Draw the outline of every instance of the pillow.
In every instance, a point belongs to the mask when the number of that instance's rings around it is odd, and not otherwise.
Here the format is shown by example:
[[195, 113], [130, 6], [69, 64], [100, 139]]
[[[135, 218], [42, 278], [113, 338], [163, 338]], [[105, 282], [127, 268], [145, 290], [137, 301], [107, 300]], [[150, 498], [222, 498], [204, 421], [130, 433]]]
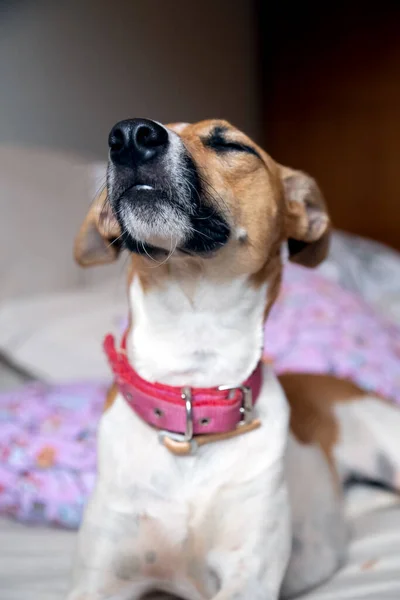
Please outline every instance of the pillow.
[[62, 382], [82, 380], [103, 380], [110, 376], [102, 350], [102, 339], [107, 332], [120, 333], [121, 323], [127, 314], [127, 298], [125, 278], [121, 277], [119, 283], [108, 283], [86, 290], [69, 291], [17, 299], [12, 302], [0, 306], [0, 348], [17, 364], [34, 374], [37, 378], [52, 382]]
[[92, 187], [89, 161], [81, 156], [37, 148], [0, 145], [0, 193], [2, 212], [0, 223], [0, 238], [4, 247], [8, 251], [0, 253], [0, 278], [1, 282], [0, 301], [21, 296], [67, 289], [79, 285], [82, 279], [82, 273], [74, 263], [72, 256], [72, 241], [84, 211], [88, 205], [92, 194]]

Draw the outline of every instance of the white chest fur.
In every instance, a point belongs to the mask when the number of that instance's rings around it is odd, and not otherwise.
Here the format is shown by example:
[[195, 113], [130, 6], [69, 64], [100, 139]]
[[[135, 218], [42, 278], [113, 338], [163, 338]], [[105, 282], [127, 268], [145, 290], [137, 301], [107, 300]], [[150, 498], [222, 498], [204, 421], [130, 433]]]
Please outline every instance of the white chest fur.
[[141, 376], [152, 381], [156, 380], [170, 385], [213, 386], [224, 384], [235, 385], [244, 381], [256, 366], [262, 350], [263, 336], [263, 317], [266, 300], [267, 284], [257, 287], [250, 286], [245, 277], [221, 283], [198, 280], [189, 291], [176, 279], [161, 289], [144, 291], [138, 278], [134, 278], [130, 291], [130, 298], [133, 315], [133, 325], [130, 352], [130, 358]]
[[[254, 415], [262, 420], [262, 427], [250, 433], [200, 448], [195, 456], [175, 457], [159, 443], [157, 432], [140, 419], [119, 395], [102, 419], [99, 432], [99, 471], [96, 489], [88, 506], [80, 538], [76, 575], [76, 586], [70, 600], [111, 598], [115, 600], [136, 599], [151, 589], [162, 589], [192, 600], [215, 598], [219, 600], [277, 599], [290, 551], [290, 528], [289, 505], [284, 477], [284, 456], [287, 437], [288, 411], [285, 397], [272, 371], [265, 366], [263, 383]], [[242, 383], [254, 369], [261, 356], [263, 336], [263, 323], [267, 286], [254, 287], [244, 277], [222, 283], [199, 278], [191, 284], [176, 277], [154, 289], [143, 290], [139, 278], [134, 278], [130, 290], [132, 328], [128, 346], [129, 358], [143, 378], [172, 385], [211, 386]], [[97, 595], [84, 595], [89, 590]]]
[[283, 475], [284, 463], [283, 459], [287, 436], [288, 412], [285, 398], [279, 385], [271, 371], [265, 367], [264, 381], [257, 407], [257, 416], [261, 417], [262, 427], [252, 433], [201, 448], [195, 456], [177, 457], [171, 454], [159, 443], [156, 432], [139, 418], [119, 395], [109, 411], [103, 416], [99, 433], [99, 477], [96, 489], [88, 508], [80, 539], [80, 568], [76, 574], [79, 580], [75, 598], [93, 582], [94, 589], [107, 590], [99, 598], [138, 598], [145, 590], [155, 587], [180, 593], [191, 600], [212, 598], [221, 587], [229, 586], [238, 577], [238, 590], [263, 590], [262, 598], [275, 598], [288, 560], [290, 539], [287, 494]]

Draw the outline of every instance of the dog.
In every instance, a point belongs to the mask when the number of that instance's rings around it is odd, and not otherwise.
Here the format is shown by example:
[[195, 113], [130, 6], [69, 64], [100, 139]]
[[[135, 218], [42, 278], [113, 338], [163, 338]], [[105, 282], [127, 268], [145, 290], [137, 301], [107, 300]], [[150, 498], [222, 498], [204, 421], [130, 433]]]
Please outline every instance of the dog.
[[241, 131], [222, 119], [165, 125], [146, 119], [130, 119], [117, 123], [110, 132], [107, 189], [94, 201], [75, 241], [75, 257], [83, 267], [114, 262], [123, 248], [130, 253], [128, 279], [130, 322], [120, 348], [109, 336], [104, 345], [115, 377], [99, 427], [97, 482], [80, 530], [70, 600], [177, 598], [188, 600], [275, 600], [301, 594], [329, 578], [345, 562], [348, 535], [342, 508], [342, 485], [351, 473], [380, 481], [394, 489], [400, 490], [400, 447], [396, 440], [400, 426], [400, 412], [387, 402], [333, 376], [286, 374], [277, 379], [270, 365], [262, 363], [263, 326], [279, 290], [284, 259], [312, 268], [323, 260], [329, 247], [330, 220], [324, 200], [316, 182], [305, 173], [281, 166]]

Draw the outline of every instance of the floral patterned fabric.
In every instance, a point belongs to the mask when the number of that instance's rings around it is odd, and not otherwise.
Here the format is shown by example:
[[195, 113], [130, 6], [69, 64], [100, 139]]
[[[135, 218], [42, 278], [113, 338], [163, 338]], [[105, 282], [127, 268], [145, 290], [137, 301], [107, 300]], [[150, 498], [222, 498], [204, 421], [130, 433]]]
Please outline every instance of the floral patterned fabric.
[[40, 523], [46, 522], [74, 528], [79, 526], [83, 508], [94, 482], [96, 467], [96, 445], [95, 440], [97, 424], [103, 408], [107, 386], [87, 383], [52, 386], [35, 383], [13, 392], [0, 395], [0, 512], [24, 521]]
[[[29, 522], [45, 522], [73, 528], [79, 526], [83, 508], [94, 482], [96, 467], [96, 428], [102, 411], [107, 386], [99, 383], [83, 383], [60, 385], [31, 384], [13, 392], [0, 395], [0, 512]], [[272, 310], [265, 329], [265, 352], [272, 360], [277, 373], [292, 371], [299, 372], [330, 373], [353, 380], [361, 387], [400, 403], [400, 328], [388, 322], [360, 298], [314, 272], [289, 264], [285, 271], [281, 295]]]
[[359, 296], [343, 289], [334, 282], [328, 280], [319, 274], [297, 266], [288, 265], [284, 274], [282, 289], [278, 300], [273, 307], [265, 328], [265, 353], [271, 357], [277, 373], [292, 372], [329, 373], [341, 378], [350, 379], [363, 389], [392, 400], [400, 405], [400, 328], [379, 314]]

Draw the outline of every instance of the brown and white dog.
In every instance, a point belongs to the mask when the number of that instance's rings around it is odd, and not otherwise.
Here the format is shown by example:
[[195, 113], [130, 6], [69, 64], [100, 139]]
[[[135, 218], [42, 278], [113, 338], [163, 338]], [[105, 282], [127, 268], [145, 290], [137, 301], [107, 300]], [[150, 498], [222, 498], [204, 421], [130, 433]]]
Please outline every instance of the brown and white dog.
[[[394, 488], [400, 488], [400, 446], [395, 438], [400, 430], [400, 412], [381, 400], [367, 395], [352, 384], [329, 377], [288, 374], [277, 380], [268, 364], [264, 366], [253, 418], [229, 435], [199, 436], [196, 451], [183, 457], [171, 451], [175, 439], [196, 448], [196, 436], [172, 437], [172, 447], [167, 448], [163, 437], [133, 410], [120, 388], [114, 383], [98, 433], [99, 476], [80, 531], [73, 587], [68, 600], [128, 599], [169, 597], [197, 600], [273, 600], [298, 594], [330, 577], [345, 559], [347, 539], [341, 499], [341, 484], [350, 473], [380, 480]], [[129, 363], [143, 380], [189, 389], [226, 387], [239, 389], [256, 369], [262, 354], [263, 325], [280, 287], [283, 246], [292, 261], [315, 267], [327, 254], [330, 222], [323, 199], [315, 181], [305, 174], [281, 166], [243, 133], [222, 120], [164, 126], [154, 121], [136, 119], [119, 122], [111, 131], [107, 194], [102, 194], [92, 206], [76, 240], [76, 259], [84, 266], [114, 261], [122, 248], [130, 251], [129, 292], [131, 315], [126, 348]]]

